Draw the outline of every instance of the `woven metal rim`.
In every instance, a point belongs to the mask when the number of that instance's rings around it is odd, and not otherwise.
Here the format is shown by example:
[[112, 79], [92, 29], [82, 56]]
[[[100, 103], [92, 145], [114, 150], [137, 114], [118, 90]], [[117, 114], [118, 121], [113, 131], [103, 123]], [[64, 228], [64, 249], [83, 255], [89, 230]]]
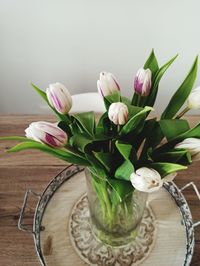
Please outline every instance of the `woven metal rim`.
[[[33, 233], [36, 251], [40, 261], [41, 265], [46, 266], [43, 256], [41, 248], [40, 239], [40, 232], [43, 230], [42, 225], [42, 220], [45, 209], [48, 203], [57, 189], [67, 180], [74, 176], [75, 174], [84, 170], [85, 168], [73, 165], [71, 165], [62, 171], [51, 181], [43, 192], [37, 205], [35, 211], [34, 219], [33, 224]], [[183, 219], [182, 221], [185, 227], [186, 235], [186, 241], [187, 249], [183, 266], [189, 266], [191, 262], [194, 250], [195, 241], [194, 236], [194, 230], [192, 217], [190, 209], [186, 200], [184, 196], [181, 192], [179, 188], [173, 183], [164, 183], [164, 188], [169, 192], [179, 208]]]

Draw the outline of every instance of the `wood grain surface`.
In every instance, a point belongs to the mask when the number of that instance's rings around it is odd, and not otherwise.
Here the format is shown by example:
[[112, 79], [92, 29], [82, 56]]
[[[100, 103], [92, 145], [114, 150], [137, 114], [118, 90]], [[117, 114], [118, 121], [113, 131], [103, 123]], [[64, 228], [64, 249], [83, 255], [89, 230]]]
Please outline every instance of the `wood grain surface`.
[[[28, 188], [32, 188], [36, 192], [42, 192], [49, 181], [65, 167], [66, 163], [51, 156], [37, 151], [30, 150], [17, 153], [5, 153], [6, 149], [18, 142], [12, 141], [1, 141], [0, 144], [0, 239], [0, 266], [35, 266], [39, 265], [32, 236], [17, 229], [17, 224], [22, 203], [25, 192]], [[0, 136], [19, 135], [24, 135], [24, 129], [33, 121], [55, 121], [53, 117], [48, 115], [0, 115]], [[186, 171], [181, 172], [176, 179], [176, 184], [180, 187], [193, 180], [200, 190], [200, 163], [196, 162]], [[189, 204], [193, 215], [194, 221], [200, 220], [200, 203], [192, 189], [188, 188], [184, 193]], [[196, 245], [194, 255], [191, 266], [200, 266], [200, 226], [195, 229]], [[34, 198], [30, 198], [26, 214], [25, 222], [31, 227], [36, 201]], [[187, 117], [192, 125], [200, 121], [199, 116]]]

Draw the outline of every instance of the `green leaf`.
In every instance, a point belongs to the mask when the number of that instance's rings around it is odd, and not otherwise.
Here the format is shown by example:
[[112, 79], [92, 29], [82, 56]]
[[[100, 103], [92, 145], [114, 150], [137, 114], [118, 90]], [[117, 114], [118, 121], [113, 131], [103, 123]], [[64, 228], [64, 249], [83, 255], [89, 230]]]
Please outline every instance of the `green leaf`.
[[140, 157], [140, 159], [139, 159], [141, 162], [146, 160], [148, 156], [148, 152], [149, 148], [153, 149], [154, 148], [160, 143], [163, 138], [164, 137], [162, 132], [158, 121], [155, 121], [155, 123], [153, 123], [151, 128], [149, 128], [148, 134], [145, 141]]
[[34, 89], [46, 102], [49, 106], [50, 106], [50, 105], [47, 98], [46, 93], [40, 89], [35, 85], [32, 83], [31, 84], [31, 85]]
[[128, 160], [132, 149], [132, 145], [125, 143], [121, 143], [123, 142], [116, 141], [115, 144], [118, 150], [125, 160]]
[[129, 120], [134, 116], [143, 110], [145, 109], [141, 107], [140, 107], [127, 104], [128, 110], [128, 120]]
[[172, 119], [163, 119], [159, 121], [159, 124], [161, 128], [163, 134], [167, 139], [168, 141], [175, 138], [179, 135], [183, 133], [184, 133], [190, 129], [188, 122], [186, 120], [178, 119], [170, 120]]
[[120, 102], [121, 100], [121, 96], [120, 91], [116, 91], [112, 94], [104, 97], [104, 103], [107, 110], [108, 110], [110, 105], [115, 102]]
[[124, 143], [122, 143], [118, 141], [116, 141], [115, 144], [118, 150], [124, 159], [125, 160], [117, 169], [115, 173], [115, 177], [118, 179], [125, 180], [129, 181], [130, 180], [130, 176], [133, 172], [134, 171], [134, 167], [129, 158], [131, 154], [132, 149], [132, 145]]
[[160, 162], [156, 163], [152, 163], [146, 166], [154, 169], [157, 171], [158, 171], [162, 178], [171, 173], [178, 171], [187, 169], [187, 167], [179, 164], [169, 163], [164, 162]]
[[85, 113], [76, 114], [72, 116], [79, 122], [79, 123], [85, 132], [86, 132], [91, 136], [95, 135], [94, 134], [95, 128], [95, 117], [94, 112], [83, 112]]
[[133, 164], [129, 161], [131, 160], [126, 160], [128, 161], [124, 161], [117, 169], [115, 173], [115, 177], [118, 179], [123, 180], [130, 181], [130, 175], [133, 173], [134, 169]]
[[51, 147], [41, 143], [35, 142], [22, 142], [24, 143], [20, 143], [8, 150], [8, 152], [16, 152], [29, 149], [37, 149], [48, 153], [52, 155], [70, 163], [78, 164], [88, 166], [91, 164], [79, 153], [74, 151], [73, 149], [69, 148], [66, 151], [58, 149], [52, 148]]
[[177, 137], [177, 139], [182, 139], [180, 140], [187, 138], [200, 138], [200, 124], [199, 122], [196, 126], [191, 129], [190, 129], [186, 132]]
[[192, 163], [191, 156], [191, 154], [185, 150], [183, 149], [182, 151], [181, 149], [177, 150], [176, 149], [163, 153], [154, 153], [152, 154], [152, 158], [154, 161], [165, 162], [177, 163], [183, 165], [187, 165]]
[[126, 197], [132, 193], [134, 189], [131, 183], [132, 182], [125, 181], [123, 180], [109, 179], [110, 182], [114, 188], [114, 191], [112, 193], [112, 200], [113, 204], [117, 205], [118, 203], [123, 201]]
[[170, 101], [168, 105], [162, 115], [163, 120], [165, 118], [169, 118], [169, 119], [174, 117], [179, 110], [185, 102], [187, 99], [192, 89], [197, 75], [198, 62], [198, 58], [197, 56], [187, 76], [183, 82], [173, 96]]
[[127, 105], [131, 105], [131, 100], [129, 98], [121, 96], [121, 99], [123, 103]]
[[95, 156], [87, 153], [85, 155], [87, 159], [90, 163], [91, 164], [90, 171], [99, 178], [99, 177], [103, 179], [107, 179], [106, 169], [105, 168]]
[[161, 79], [166, 71], [169, 67], [174, 61], [177, 57], [179, 55], [176, 55], [158, 70], [154, 80], [153, 81], [150, 95], [147, 98], [146, 96], [146, 100], [147, 101], [143, 102], [143, 106], [147, 105], [149, 106], [153, 106], [155, 102], [158, 90], [158, 86]]
[[86, 149], [89, 143], [90, 145], [93, 141], [94, 140], [85, 133], [78, 133], [76, 134], [70, 138], [70, 144], [74, 147], [82, 151], [83, 152], [85, 152], [85, 148]]
[[141, 120], [145, 120], [146, 116], [146, 113], [150, 111], [155, 110], [151, 107], [147, 106], [144, 108], [130, 119], [122, 128], [119, 134], [121, 135], [126, 134], [127, 134], [132, 131], [136, 128], [137, 128], [137, 127], [141, 121]]
[[113, 162], [111, 153], [99, 152], [93, 152], [94, 156], [99, 160], [108, 172], [110, 172], [111, 168], [112, 168], [112, 164]]
[[158, 63], [156, 57], [154, 53], [154, 49], [152, 49], [151, 53], [144, 66], [144, 70], [145, 69], [149, 68], [151, 71], [153, 76], [156, 74], [159, 68]]
[[[112, 184], [112, 183], [116, 183], [115, 180], [116, 179], [112, 179], [108, 178], [104, 170], [104, 169], [96, 167], [96, 165], [92, 167], [89, 167], [89, 169], [92, 175], [92, 182], [94, 179], [95, 185], [95, 187], [99, 193], [99, 199], [103, 198], [101, 196], [101, 191], [102, 193], [101, 189], [102, 185], [107, 184], [113, 189], [112, 194], [113, 195], [115, 196], [116, 201], [118, 201], [118, 202], [122, 200], [118, 192]], [[113, 182], [111, 181], [114, 180]], [[119, 181], [120, 183], [120, 180]]]
[[[156, 122], [156, 118], [151, 118], [153, 119], [146, 120], [143, 128], [139, 135], [137, 135], [135, 140], [134, 140], [133, 144], [136, 150], [138, 150], [145, 138], [146, 138], [150, 135], [151, 131], [153, 135], [153, 130]], [[155, 137], [155, 134], [154, 135]]]
[[105, 112], [100, 118], [97, 125], [96, 129], [96, 133], [99, 134], [107, 134], [109, 131], [110, 125], [111, 127], [111, 122], [108, 117], [108, 112]]

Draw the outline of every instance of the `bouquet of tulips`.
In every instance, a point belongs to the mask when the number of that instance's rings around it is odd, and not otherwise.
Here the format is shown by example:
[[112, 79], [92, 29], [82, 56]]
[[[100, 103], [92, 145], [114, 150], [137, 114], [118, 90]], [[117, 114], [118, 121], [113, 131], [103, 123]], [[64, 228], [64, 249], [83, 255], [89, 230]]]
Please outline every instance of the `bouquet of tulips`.
[[[26, 130], [26, 137], [13, 136], [0, 138], [17, 140], [21, 142], [8, 151], [15, 152], [27, 149], [38, 149], [71, 163], [87, 166], [94, 176], [99, 177], [110, 186], [110, 191], [107, 195], [111, 206], [123, 202], [134, 189], [146, 192], [153, 192], [161, 188], [164, 181], [171, 182], [176, 175], [178, 171], [185, 169], [194, 161], [200, 159], [200, 123], [191, 129], [186, 120], [181, 118], [188, 110], [200, 108], [200, 87], [192, 90], [197, 73], [197, 66], [198, 58], [196, 58], [188, 74], [167, 105], [160, 118], [154, 117], [149, 118], [149, 114], [154, 111], [153, 107], [156, 99], [160, 81], [165, 72], [174, 61], [177, 55], [160, 68], [153, 50], [144, 65], [139, 69], [134, 79], [134, 92], [132, 100], [122, 96], [120, 86], [115, 77], [110, 73], [102, 72], [97, 83], [98, 90], [105, 103], [106, 111], [96, 123], [94, 111], [77, 114], [69, 114], [72, 104], [72, 98], [65, 86], [59, 83], [51, 84], [45, 92], [32, 84], [33, 87], [58, 117], [58, 123], [40, 122], [32, 122]], [[102, 191], [101, 184], [96, 177], [96, 187], [99, 198], [104, 201], [105, 191]], [[185, 108], [182, 106], [187, 103]]]

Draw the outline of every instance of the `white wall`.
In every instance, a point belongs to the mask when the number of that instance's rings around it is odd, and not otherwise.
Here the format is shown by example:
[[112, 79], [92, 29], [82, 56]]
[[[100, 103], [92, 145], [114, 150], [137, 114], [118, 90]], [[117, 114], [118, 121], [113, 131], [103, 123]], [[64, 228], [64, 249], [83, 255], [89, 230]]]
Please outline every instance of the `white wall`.
[[[132, 83], [133, 75], [144, 62], [152, 48], [154, 48], [160, 63], [164, 63], [178, 52], [179, 57], [163, 79], [161, 83], [157, 105], [158, 110], [161, 111], [171, 95], [180, 83], [190, 68], [196, 54], [200, 52], [200, 0], [169, 0], [165, 1], [157, 0], [62, 0], [0, 0], [0, 113], [40, 113], [45, 112], [42, 101], [29, 86], [30, 80], [42, 88], [46, 88], [49, 83], [59, 81], [65, 84], [70, 90], [72, 94], [89, 91], [96, 91], [96, 81], [101, 70], [111, 71], [117, 76], [123, 88], [123, 93], [130, 96], [132, 91]], [[199, 77], [196, 84], [200, 84]]]

